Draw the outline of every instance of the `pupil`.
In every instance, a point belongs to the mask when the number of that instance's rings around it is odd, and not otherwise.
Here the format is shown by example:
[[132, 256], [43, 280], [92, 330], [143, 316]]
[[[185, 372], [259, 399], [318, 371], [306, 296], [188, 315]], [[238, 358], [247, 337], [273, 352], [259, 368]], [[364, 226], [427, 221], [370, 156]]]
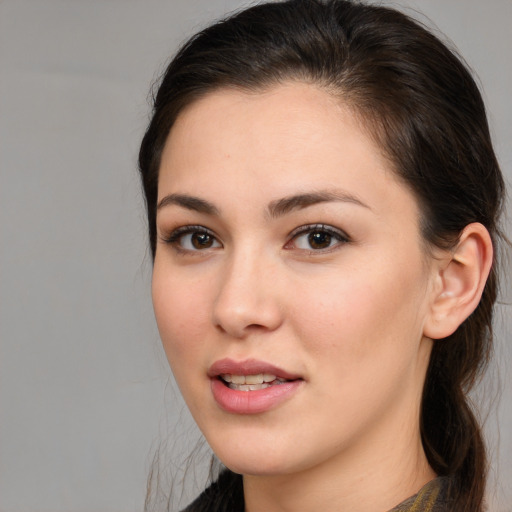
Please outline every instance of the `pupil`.
[[198, 249], [209, 248], [212, 244], [212, 240], [210, 235], [206, 233], [196, 233], [192, 235], [192, 243], [194, 247]]
[[311, 247], [317, 249], [322, 249], [330, 246], [331, 240], [331, 235], [325, 232], [313, 232], [309, 234], [308, 239]]

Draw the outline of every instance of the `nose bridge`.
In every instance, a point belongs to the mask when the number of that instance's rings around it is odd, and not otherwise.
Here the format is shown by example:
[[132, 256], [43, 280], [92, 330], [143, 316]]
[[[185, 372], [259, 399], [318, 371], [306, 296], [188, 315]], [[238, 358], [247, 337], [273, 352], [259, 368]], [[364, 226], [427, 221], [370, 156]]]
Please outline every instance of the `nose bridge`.
[[220, 329], [233, 336], [242, 338], [254, 329], [265, 330], [273, 330], [278, 327], [281, 322], [281, 309], [277, 296], [276, 283], [272, 283], [273, 267], [272, 259], [262, 251], [249, 246], [233, 252], [227, 260], [225, 270], [220, 277], [219, 289], [213, 309], [213, 321]]

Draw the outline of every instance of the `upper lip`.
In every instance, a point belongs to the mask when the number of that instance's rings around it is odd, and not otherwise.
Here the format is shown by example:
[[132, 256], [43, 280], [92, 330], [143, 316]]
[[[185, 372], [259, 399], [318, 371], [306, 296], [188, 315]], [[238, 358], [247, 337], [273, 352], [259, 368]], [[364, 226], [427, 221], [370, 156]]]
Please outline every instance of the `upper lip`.
[[228, 358], [224, 358], [213, 363], [208, 370], [208, 375], [210, 378], [214, 378], [224, 374], [239, 375], [248, 375], [269, 374], [285, 380], [296, 380], [302, 378], [298, 375], [290, 373], [272, 364], [254, 359], [248, 359], [241, 361], [236, 361]]

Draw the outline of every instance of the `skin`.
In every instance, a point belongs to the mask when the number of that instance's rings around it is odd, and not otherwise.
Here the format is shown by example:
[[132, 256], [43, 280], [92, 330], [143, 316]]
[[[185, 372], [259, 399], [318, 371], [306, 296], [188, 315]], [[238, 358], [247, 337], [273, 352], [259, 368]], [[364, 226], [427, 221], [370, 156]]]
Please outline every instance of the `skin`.
[[[420, 233], [418, 204], [410, 190], [396, 179], [388, 162], [348, 108], [314, 85], [287, 83], [256, 94], [227, 89], [211, 93], [187, 107], [179, 116], [169, 135], [162, 157], [159, 181], [158, 237], [153, 276], [153, 300], [157, 322], [167, 356], [188, 407], [215, 453], [230, 469], [243, 474], [247, 512], [342, 510], [362, 512], [386, 511], [413, 494], [435, 476], [424, 455], [419, 434], [419, 410], [422, 389], [433, 341], [426, 335], [435, 323], [433, 305], [441, 290], [440, 268], [446, 261], [427, 255]], [[214, 400], [207, 371], [215, 361], [228, 357], [237, 361], [251, 358], [266, 361], [304, 379], [295, 394], [277, 407], [259, 414], [241, 415], [223, 411]], [[330, 226], [344, 235], [332, 236], [327, 248], [311, 248], [307, 231], [295, 231], [310, 224]], [[269, 207], [285, 197], [321, 192], [327, 200], [271, 213]], [[176, 236], [175, 230], [184, 226], [202, 226], [210, 232], [209, 247], [195, 249], [190, 232]], [[198, 211], [198, 202], [165, 200], [172, 194], [188, 195], [209, 203], [215, 211]]]

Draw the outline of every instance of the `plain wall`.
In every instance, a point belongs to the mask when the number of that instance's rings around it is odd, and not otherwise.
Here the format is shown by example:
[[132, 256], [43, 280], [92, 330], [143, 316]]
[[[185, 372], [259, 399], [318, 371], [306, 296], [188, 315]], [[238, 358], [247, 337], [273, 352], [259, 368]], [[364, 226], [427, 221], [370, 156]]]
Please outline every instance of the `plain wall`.
[[[155, 445], [182, 410], [169, 382], [169, 374], [155, 327], [150, 298], [151, 259], [146, 249], [146, 226], [136, 167], [138, 145], [148, 118], [147, 97], [150, 85], [180, 41], [210, 20], [243, 4], [233, 0], [0, 0], [0, 341], [0, 512], [127, 512], [143, 510], [146, 478]], [[496, 149], [510, 185], [512, 181], [512, 64], [512, 0], [408, 0], [399, 4], [422, 11], [454, 42], [478, 76], [487, 102]], [[511, 306], [499, 306], [497, 358], [488, 381], [491, 388], [498, 370], [501, 378], [502, 401], [490, 413], [487, 423], [493, 459], [493, 482], [489, 494], [492, 512], [512, 511], [512, 451]], [[511, 303], [510, 291], [503, 296]]]

